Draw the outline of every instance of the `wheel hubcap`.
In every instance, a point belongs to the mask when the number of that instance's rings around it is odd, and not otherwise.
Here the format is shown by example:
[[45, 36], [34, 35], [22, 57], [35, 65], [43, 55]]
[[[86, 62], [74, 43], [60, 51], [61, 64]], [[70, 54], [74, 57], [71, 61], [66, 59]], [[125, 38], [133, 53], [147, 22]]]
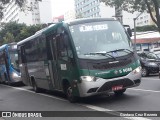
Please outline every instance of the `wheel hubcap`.
[[146, 74], [146, 70], [144, 69], [142, 69], [142, 75], [145, 76]]

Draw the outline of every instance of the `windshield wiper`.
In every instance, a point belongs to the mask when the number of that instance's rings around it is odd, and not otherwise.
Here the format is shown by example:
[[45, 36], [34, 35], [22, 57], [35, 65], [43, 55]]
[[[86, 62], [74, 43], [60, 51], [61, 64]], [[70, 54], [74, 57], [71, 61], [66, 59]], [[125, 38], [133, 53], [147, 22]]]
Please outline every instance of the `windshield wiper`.
[[[128, 49], [118, 49], [111, 51], [107, 52], [107, 53], [120, 51], [126, 51], [124, 52], [130, 53], [134, 53], [134, 52]], [[127, 51], [128, 51], [129, 52], [127, 52]]]
[[[93, 53], [88, 53], [84, 55], [102, 55], [102, 56], [106, 56], [106, 57], [108, 56], [111, 57], [111, 58], [116, 59], [115, 57], [106, 52], [93, 52]], [[106, 56], [107, 55], [107, 56]]]

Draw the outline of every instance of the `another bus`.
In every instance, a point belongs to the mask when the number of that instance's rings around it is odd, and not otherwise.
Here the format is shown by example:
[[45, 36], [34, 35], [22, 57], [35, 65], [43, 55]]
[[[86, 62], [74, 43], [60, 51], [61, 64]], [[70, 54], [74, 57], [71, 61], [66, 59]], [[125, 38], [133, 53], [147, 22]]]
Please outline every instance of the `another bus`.
[[137, 56], [136, 51], [134, 51], [132, 42], [128, 34], [122, 25], [117, 21], [113, 19], [101, 18], [96, 18], [92, 19], [81, 19], [73, 21], [54, 24], [45, 29], [38, 32], [34, 35], [27, 38], [23, 40], [18, 43], [18, 50], [20, 66], [21, 75], [23, 82], [27, 85], [33, 86], [34, 91], [38, 93], [41, 88], [49, 90], [56, 90], [64, 92], [68, 98], [70, 102], [74, 102], [80, 97], [84, 97], [110, 92], [114, 92], [119, 95], [124, 93], [127, 88], [134, 87], [140, 85], [141, 79], [141, 68], [140, 63]]
[[3, 83], [11, 84], [14, 83], [20, 83], [21, 81], [20, 72], [18, 62], [17, 44], [15, 43], [10, 43], [8, 44], [7, 44], [0, 46], [0, 82]]

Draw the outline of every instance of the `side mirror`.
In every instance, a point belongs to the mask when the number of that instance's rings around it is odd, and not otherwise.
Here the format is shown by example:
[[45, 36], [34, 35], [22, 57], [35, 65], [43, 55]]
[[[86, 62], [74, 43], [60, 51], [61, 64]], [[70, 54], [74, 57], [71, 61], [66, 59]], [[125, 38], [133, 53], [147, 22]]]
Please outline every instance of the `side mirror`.
[[127, 28], [127, 31], [130, 37], [132, 37], [132, 30], [129, 28]]
[[130, 37], [132, 37], [132, 30], [131, 30], [129, 25], [123, 25], [127, 32]]

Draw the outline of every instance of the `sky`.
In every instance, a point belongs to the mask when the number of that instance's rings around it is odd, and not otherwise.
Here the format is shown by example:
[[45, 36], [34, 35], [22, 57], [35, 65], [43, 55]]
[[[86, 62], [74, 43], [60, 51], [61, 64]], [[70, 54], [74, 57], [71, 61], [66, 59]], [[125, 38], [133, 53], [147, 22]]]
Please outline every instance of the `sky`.
[[62, 15], [69, 10], [75, 9], [74, 8], [74, 0], [51, 0], [52, 2], [52, 11], [53, 17], [56, 17]]

